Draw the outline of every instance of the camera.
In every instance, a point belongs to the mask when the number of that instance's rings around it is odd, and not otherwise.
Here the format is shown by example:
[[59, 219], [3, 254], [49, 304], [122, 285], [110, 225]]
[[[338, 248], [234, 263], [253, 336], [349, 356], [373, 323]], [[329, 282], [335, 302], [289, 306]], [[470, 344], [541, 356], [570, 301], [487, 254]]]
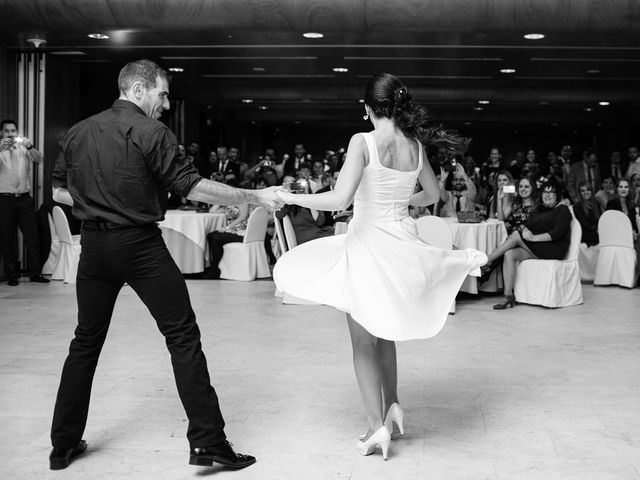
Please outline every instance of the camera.
[[303, 179], [299, 179], [289, 184], [289, 191], [292, 193], [307, 193], [308, 191], [308, 181]]
[[452, 160], [448, 160], [443, 163], [442, 162], [442, 167], [445, 172], [455, 172], [457, 168], [456, 160], [454, 159], [450, 159]]
[[503, 188], [503, 192], [505, 193], [509, 193], [514, 194], [516, 190], [515, 185], [505, 185]]
[[265, 166], [269, 167], [273, 165], [273, 162], [270, 160], [265, 160], [264, 162], [264, 166]]

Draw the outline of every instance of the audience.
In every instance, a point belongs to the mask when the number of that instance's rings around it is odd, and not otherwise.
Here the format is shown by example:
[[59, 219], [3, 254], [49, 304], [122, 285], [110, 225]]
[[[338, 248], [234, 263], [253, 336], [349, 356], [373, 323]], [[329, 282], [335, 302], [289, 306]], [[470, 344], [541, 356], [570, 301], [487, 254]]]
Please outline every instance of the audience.
[[515, 189], [513, 177], [509, 171], [504, 170], [496, 175], [492, 190], [494, 193], [489, 199], [487, 207], [488, 218], [496, 218], [499, 220], [503, 221], [511, 215], [514, 192], [505, 192], [505, 187], [509, 186]]
[[517, 191], [513, 201], [510, 215], [504, 219], [508, 235], [516, 231], [521, 232], [524, 225], [537, 206], [537, 190], [530, 177], [522, 177], [518, 182]]
[[580, 200], [574, 204], [573, 210], [576, 218], [580, 224], [582, 229], [582, 235], [581, 242], [591, 246], [599, 244], [597, 227], [600, 216], [604, 210], [593, 194], [593, 188], [591, 183], [587, 181], [581, 181], [578, 187]]
[[594, 196], [601, 206], [603, 211], [605, 210], [609, 201], [615, 198], [616, 190], [616, 180], [611, 176], [606, 176], [603, 180], [601, 189]]
[[616, 188], [616, 196], [608, 202], [606, 210], [617, 210], [622, 212], [629, 217], [634, 230], [634, 234], [637, 235], [639, 228], [638, 222], [636, 222], [637, 213], [636, 206], [633, 202], [630, 191], [630, 182], [625, 178], [618, 180]]
[[452, 172], [444, 169], [441, 174], [440, 185], [440, 199], [443, 203], [440, 213], [440, 217], [456, 217], [459, 212], [470, 212], [475, 211], [476, 188], [471, 180], [466, 174], [463, 167], [460, 163], [456, 163], [456, 170]]
[[600, 169], [597, 163], [597, 155], [591, 151], [585, 151], [583, 154], [583, 160], [574, 164], [570, 167], [567, 185], [570, 198], [573, 204], [580, 201], [580, 195], [578, 191], [578, 185], [583, 182], [589, 183], [592, 192], [597, 191], [600, 187]]

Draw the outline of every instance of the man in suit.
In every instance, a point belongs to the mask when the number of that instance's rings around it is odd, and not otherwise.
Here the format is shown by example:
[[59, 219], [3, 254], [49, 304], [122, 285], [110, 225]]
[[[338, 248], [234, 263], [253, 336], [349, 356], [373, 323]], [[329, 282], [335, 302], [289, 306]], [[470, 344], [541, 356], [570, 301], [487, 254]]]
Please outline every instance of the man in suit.
[[233, 174], [237, 180], [239, 177], [239, 166], [229, 157], [227, 147], [225, 146], [217, 146], [217, 162], [213, 163], [212, 175], [216, 179], [221, 178], [217, 181], [222, 181], [229, 176], [227, 175]]
[[277, 172], [281, 178], [286, 175], [290, 175], [296, 177], [301, 164], [305, 163], [305, 157], [306, 151], [303, 144], [296, 144], [294, 148], [294, 156], [285, 158], [283, 160], [277, 167]]
[[626, 176], [629, 180], [633, 174], [640, 173], [640, 158], [637, 146], [630, 146], [628, 149], [628, 155], [629, 165], [627, 169]]
[[610, 154], [610, 159], [609, 163], [604, 166], [601, 170], [601, 174], [603, 178], [609, 176], [613, 178], [616, 182], [623, 177], [626, 171], [626, 165], [623, 166], [621, 156], [619, 150], [613, 150]]
[[558, 157], [558, 161], [560, 166], [562, 170], [562, 177], [564, 182], [567, 182], [572, 162], [572, 148], [570, 144], [562, 146], [560, 155]]
[[597, 160], [597, 156], [594, 152], [586, 151], [583, 155], [583, 160], [570, 166], [567, 185], [570, 197], [574, 204], [580, 201], [580, 196], [578, 186], [581, 182], [586, 181], [592, 186], [592, 192], [597, 192], [600, 188], [601, 183], [600, 170]]

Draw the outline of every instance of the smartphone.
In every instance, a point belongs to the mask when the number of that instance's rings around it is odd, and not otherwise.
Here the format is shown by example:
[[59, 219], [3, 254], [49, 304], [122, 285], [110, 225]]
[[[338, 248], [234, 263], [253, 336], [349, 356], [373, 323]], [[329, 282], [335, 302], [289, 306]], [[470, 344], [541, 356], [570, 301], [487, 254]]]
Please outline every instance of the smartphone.
[[514, 194], [516, 190], [515, 185], [505, 185], [503, 188], [503, 192], [505, 193], [509, 193]]

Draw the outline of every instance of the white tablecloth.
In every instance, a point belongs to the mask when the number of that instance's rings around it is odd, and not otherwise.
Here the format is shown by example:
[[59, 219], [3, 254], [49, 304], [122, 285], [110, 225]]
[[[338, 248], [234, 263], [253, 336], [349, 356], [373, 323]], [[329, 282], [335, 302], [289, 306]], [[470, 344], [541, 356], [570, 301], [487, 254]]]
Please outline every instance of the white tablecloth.
[[170, 210], [165, 213], [165, 219], [158, 224], [162, 231], [163, 237], [170, 253], [182, 273], [201, 273], [208, 264], [209, 254], [206, 238], [208, 233], [224, 227], [226, 223], [226, 218], [224, 214], [200, 213], [194, 211]]
[[[492, 219], [479, 223], [459, 223], [456, 217], [442, 218], [448, 223], [453, 235], [453, 240], [454, 248], [462, 249], [467, 248], [473, 248], [488, 254], [505, 241], [508, 235], [504, 222]], [[497, 267], [487, 281], [479, 285], [476, 277], [467, 277], [461, 288], [461, 291], [477, 294], [479, 290], [489, 292], [495, 292], [503, 287], [501, 269]]]

